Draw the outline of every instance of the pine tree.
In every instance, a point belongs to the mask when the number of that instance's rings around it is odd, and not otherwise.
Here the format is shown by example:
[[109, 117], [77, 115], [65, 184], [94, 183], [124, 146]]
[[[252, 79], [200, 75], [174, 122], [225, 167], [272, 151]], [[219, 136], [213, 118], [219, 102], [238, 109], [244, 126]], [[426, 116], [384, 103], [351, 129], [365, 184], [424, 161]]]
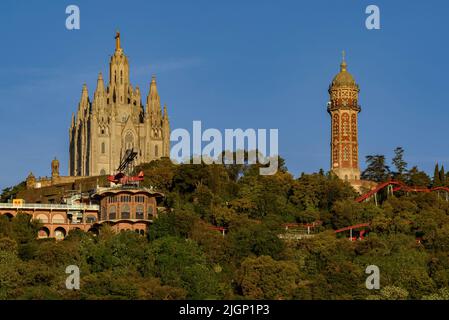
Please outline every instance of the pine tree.
[[433, 185], [434, 187], [441, 186], [440, 175], [439, 167], [438, 162], [435, 166], [433, 180]]
[[395, 171], [394, 174], [395, 179], [401, 180], [405, 180], [404, 174], [405, 175], [407, 171], [407, 164], [403, 159], [403, 155], [404, 151], [402, 147], [397, 147], [394, 151], [395, 155], [393, 159], [392, 158], [392, 163], [396, 169], [396, 173]]
[[442, 165], [440, 171], [439, 176], [441, 185], [444, 186], [446, 185], [446, 178], [445, 174], [444, 165]]
[[363, 172], [361, 176], [362, 179], [371, 181], [380, 182], [387, 181], [390, 175], [390, 171], [389, 167], [385, 163], [385, 155], [366, 155], [367, 168]]

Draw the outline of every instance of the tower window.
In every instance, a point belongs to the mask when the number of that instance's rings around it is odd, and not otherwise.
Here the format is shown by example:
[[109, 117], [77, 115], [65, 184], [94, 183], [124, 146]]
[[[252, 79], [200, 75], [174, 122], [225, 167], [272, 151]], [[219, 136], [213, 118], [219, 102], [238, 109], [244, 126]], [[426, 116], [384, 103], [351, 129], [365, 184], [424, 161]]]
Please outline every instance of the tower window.
[[156, 157], [160, 156], [158, 154], [158, 147], [156, 144], [155, 149], [155, 157]]
[[105, 144], [106, 143], [102, 142], [101, 147], [101, 153], [104, 154], [105, 154]]

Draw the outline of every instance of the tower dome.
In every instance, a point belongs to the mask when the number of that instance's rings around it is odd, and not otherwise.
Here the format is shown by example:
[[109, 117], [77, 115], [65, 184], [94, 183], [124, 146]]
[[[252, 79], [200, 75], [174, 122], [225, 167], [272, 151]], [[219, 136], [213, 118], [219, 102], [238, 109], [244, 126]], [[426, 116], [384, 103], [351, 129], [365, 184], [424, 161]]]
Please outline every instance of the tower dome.
[[343, 50], [343, 60], [341, 64], [340, 65], [340, 72], [336, 75], [332, 81], [331, 87], [332, 86], [357, 86], [357, 85], [354, 78], [347, 70], [347, 64], [345, 60], [345, 54]]

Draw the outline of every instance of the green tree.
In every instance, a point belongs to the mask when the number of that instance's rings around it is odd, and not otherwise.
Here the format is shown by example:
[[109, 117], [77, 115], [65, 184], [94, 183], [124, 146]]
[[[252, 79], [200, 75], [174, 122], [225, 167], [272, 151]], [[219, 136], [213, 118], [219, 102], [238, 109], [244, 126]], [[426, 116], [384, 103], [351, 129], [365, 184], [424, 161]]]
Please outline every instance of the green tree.
[[394, 151], [395, 156], [393, 157], [392, 162], [396, 170], [393, 174], [393, 175], [395, 179], [403, 181], [404, 179], [404, 175], [406, 174], [407, 170], [407, 162], [404, 161], [403, 157], [404, 151], [402, 147], [397, 147]]
[[435, 166], [433, 180], [433, 185], [434, 187], [441, 186], [440, 173], [438, 162]]
[[361, 178], [367, 180], [378, 182], [382, 182], [388, 180], [390, 173], [389, 166], [385, 162], [385, 155], [366, 155], [367, 168], [362, 172]]
[[430, 186], [431, 182], [431, 180], [429, 176], [424, 172], [419, 170], [417, 166], [415, 166], [411, 168], [409, 172], [407, 184], [408, 184], [412, 186], [420, 186], [425, 187]]
[[442, 186], [445, 186], [446, 184], [446, 177], [444, 167], [444, 165], [442, 165], [439, 173], [440, 182]]
[[247, 258], [243, 261], [240, 269], [239, 284], [243, 297], [250, 299], [291, 299], [293, 293], [297, 286], [298, 268], [293, 262], [287, 261], [275, 261], [269, 256], [259, 256], [261, 257]]
[[185, 289], [188, 293], [187, 297], [191, 299], [195, 299], [218, 298], [220, 293], [217, 277], [214, 271], [208, 266], [204, 255], [198, 246], [194, 241], [182, 239], [174, 237], [164, 237], [154, 241], [149, 251], [147, 252], [146, 273], [154, 277], [161, 278], [161, 284]]

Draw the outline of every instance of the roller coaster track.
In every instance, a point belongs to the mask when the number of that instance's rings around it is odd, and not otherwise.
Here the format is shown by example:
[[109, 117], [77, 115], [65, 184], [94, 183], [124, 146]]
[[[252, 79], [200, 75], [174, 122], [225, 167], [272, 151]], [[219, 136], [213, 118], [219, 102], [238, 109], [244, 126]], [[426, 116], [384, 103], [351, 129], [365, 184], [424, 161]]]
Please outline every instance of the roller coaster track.
[[[409, 186], [400, 181], [391, 180], [378, 184], [375, 188], [362, 195], [355, 199], [356, 202], [360, 203], [374, 197], [377, 205], [377, 194], [381, 191], [385, 189], [392, 194], [397, 191], [410, 192], [419, 192], [424, 193], [437, 192], [441, 191], [446, 193], [446, 200], [449, 200], [449, 188], [444, 186], [430, 188], [413, 186]], [[353, 237], [353, 231], [358, 232], [360, 240], [363, 240], [365, 233], [370, 229], [370, 223], [362, 223], [334, 230], [334, 234], [338, 234], [349, 230], [350, 234], [349, 239], [354, 242], [358, 237]], [[311, 230], [322, 225], [322, 221], [316, 221], [312, 223], [288, 223], [281, 225], [287, 230], [292, 229], [303, 228], [307, 229], [306, 234], [311, 235]], [[220, 231], [224, 235], [228, 229], [223, 227], [209, 226], [209, 229]], [[421, 241], [417, 237], [417, 242]]]
[[428, 193], [437, 191], [441, 191], [446, 192], [446, 200], [448, 199], [449, 191], [449, 187], [435, 187], [431, 188], [412, 186], [407, 185], [402, 182], [393, 180], [389, 180], [389, 181], [378, 184], [375, 188], [355, 199], [356, 202], [360, 203], [369, 199], [375, 197], [377, 204], [377, 195], [380, 191], [385, 189], [392, 194], [397, 191], [412, 192], [417, 192]]

